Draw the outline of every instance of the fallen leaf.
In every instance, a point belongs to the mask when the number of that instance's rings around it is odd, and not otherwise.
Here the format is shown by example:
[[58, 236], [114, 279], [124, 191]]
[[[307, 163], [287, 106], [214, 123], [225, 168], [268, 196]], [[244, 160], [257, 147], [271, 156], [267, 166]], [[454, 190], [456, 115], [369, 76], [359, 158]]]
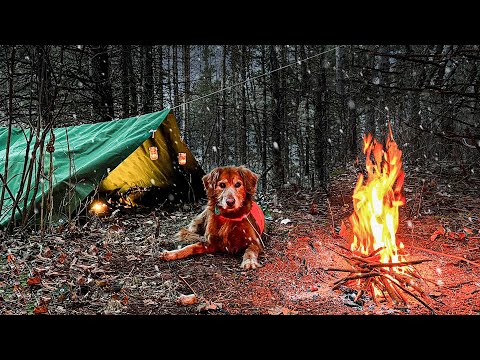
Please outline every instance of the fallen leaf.
[[43, 256], [49, 258], [51, 258], [53, 255], [53, 253], [51, 249], [47, 246], [44, 250], [43, 252]]
[[316, 215], [320, 212], [318, 212], [318, 207], [316, 203], [312, 203], [310, 206], [309, 210], [310, 214], [315, 215]]
[[106, 253], [103, 258], [105, 260], [103, 261], [109, 262], [112, 256], [112, 251], [111, 253], [110, 251]]
[[130, 261], [141, 260], [140, 258], [134, 255], [129, 255], [126, 257], [127, 261]]
[[221, 303], [217, 303], [210, 301], [205, 301], [205, 302], [200, 304], [197, 308], [197, 309], [199, 312], [203, 312], [211, 310], [218, 310], [222, 308], [222, 304]]
[[49, 302], [51, 301], [51, 297], [45, 296], [41, 296], [39, 302], [39, 306], [43, 305], [48, 306]]
[[444, 294], [441, 294], [443, 293], [437, 291], [434, 291], [432, 292], [428, 295], [432, 297], [436, 298], [434, 297], [438, 297]]
[[473, 230], [472, 230], [468, 228], [464, 228], [463, 230], [466, 234], [470, 235], [473, 234]]
[[191, 294], [187, 295], [182, 294], [176, 299], [176, 303], [182, 305], [191, 305], [196, 303], [197, 302], [197, 298], [195, 294]]
[[36, 314], [43, 314], [48, 312], [48, 309], [46, 305], [43, 305], [35, 307], [33, 311], [35, 315]]
[[76, 283], [79, 285], [85, 285], [86, 283], [86, 278], [82, 275], [78, 277], [77, 276]]
[[280, 224], [287, 224], [292, 222], [291, 220], [287, 218], [288, 219], [282, 219], [280, 222]]
[[277, 306], [273, 307], [275, 308], [271, 308], [268, 310], [268, 314], [273, 315], [297, 315], [298, 313], [298, 311], [296, 311], [289, 309], [285, 307]]
[[128, 303], [128, 295], [123, 296], [125, 297], [119, 302], [123, 305], [126, 306]]
[[46, 272], [47, 272], [47, 268], [35, 268], [35, 266], [32, 270], [35, 275], [40, 275]]
[[118, 225], [114, 224], [111, 227], [110, 225], [109, 231], [116, 232], [120, 230], [122, 228]]
[[40, 277], [36, 276], [34, 277], [32, 277], [28, 278], [27, 283], [29, 285], [36, 285], [41, 283], [41, 281]]
[[99, 280], [95, 280], [96, 284], [100, 287], [103, 287], [107, 285], [108, 283], [108, 281], [103, 279]]
[[88, 252], [91, 255], [97, 255], [98, 251], [98, 247], [97, 249], [96, 245], [93, 244], [89, 247]]
[[58, 255], [57, 262], [60, 262], [58, 263], [62, 264], [64, 263], [67, 256], [66, 254], [62, 252], [59, 256]]
[[150, 299], [144, 299], [143, 302], [145, 306], [154, 305], [156, 305], [156, 302]]
[[444, 230], [443, 226], [439, 226], [437, 230], [433, 233], [430, 239], [432, 241], [436, 239], [437, 237], [437, 236], [441, 235], [445, 235], [445, 228]]

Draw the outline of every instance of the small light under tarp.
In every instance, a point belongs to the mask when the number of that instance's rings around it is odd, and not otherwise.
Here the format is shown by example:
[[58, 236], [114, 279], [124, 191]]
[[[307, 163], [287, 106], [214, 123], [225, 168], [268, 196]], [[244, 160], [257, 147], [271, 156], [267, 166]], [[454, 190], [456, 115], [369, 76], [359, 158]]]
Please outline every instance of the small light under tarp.
[[178, 155], [178, 163], [181, 165], [185, 165], [187, 161], [186, 153], [184, 152], [179, 152]]
[[94, 212], [97, 215], [101, 215], [105, 214], [108, 210], [108, 206], [105, 202], [97, 200], [98, 201], [93, 202], [90, 208], [90, 210]]
[[154, 146], [150, 147], [149, 146], [150, 158], [152, 160], [157, 160], [158, 158], [158, 148]]

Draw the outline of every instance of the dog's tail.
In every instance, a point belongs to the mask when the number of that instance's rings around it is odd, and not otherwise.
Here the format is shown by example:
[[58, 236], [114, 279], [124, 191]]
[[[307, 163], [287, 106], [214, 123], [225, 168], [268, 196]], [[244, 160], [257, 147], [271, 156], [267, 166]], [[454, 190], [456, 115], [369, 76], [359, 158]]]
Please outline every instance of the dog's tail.
[[175, 240], [190, 244], [199, 243], [197, 242], [206, 243], [207, 240], [205, 236], [189, 231], [188, 229], [183, 228], [178, 231], [178, 232], [175, 236]]

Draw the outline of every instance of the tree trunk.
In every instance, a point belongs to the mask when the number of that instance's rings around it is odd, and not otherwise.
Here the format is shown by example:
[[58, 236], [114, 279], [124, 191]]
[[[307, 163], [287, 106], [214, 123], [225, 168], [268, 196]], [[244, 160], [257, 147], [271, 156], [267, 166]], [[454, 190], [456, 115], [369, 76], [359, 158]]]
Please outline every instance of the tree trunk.
[[[346, 107], [347, 115], [347, 136], [348, 140], [347, 149], [347, 160], [354, 160], [358, 155], [357, 150], [358, 152], [357, 139], [358, 135], [357, 124], [357, 115], [356, 104], [355, 89], [352, 80], [353, 76], [350, 74], [348, 81], [348, 102], [346, 97], [344, 101], [347, 101]], [[350, 46], [350, 62], [349, 69], [353, 69], [355, 66], [355, 54], [352, 46]]]
[[[324, 62], [324, 55], [319, 56], [319, 69], [317, 73], [317, 87], [315, 100], [314, 104], [315, 108], [314, 122], [315, 144], [315, 149], [314, 153], [315, 159], [315, 172], [320, 185], [326, 189], [329, 180], [328, 165], [328, 133], [329, 125], [328, 127], [327, 108], [326, 110], [327, 102], [326, 71], [323, 64]], [[321, 45], [320, 52], [324, 52], [324, 46]]]
[[143, 113], [149, 113], [153, 112], [154, 96], [153, 66], [153, 60], [152, 45], [144, 45], [143, 48], [144, 61], [143, 94]]
[[125, 45], [126, 47], [125, 52], [128, 71], [130, 99], [130, 104], [131, 108], [130, 111], [129, 116], [133, 116], [138, 115], [138, 103], [137, 92], [136, 77], [134, 71], [132, 52], [132, 48], [131, 45]]
[[185, 131], [184, 134], [184, 139], [188, 144], [189, 114], [190, 104], [188, 103], [190, 99], [190, 45], [183, 45], [183, 73], [185, 85], [184, 96], [184, 104], [183, 119]]
[[[281, 91], [281, 80], [279, 71], [276, 71], [271, 74], [272, 82], [272, 128], [271, 132], [272, 136], [272, 148], [273, 170], [273, 174], [272, 185], [275, 190], [280, 190], [284, 183], [285, 179], [285, 171], [282, 159], [283, 146], [282, 139], [281, 124], [283, 123], [284, 113], [283, 95]], [[270, 72], [279, 68], [278, 53], [276, 46], [270, 44]]]
[[[179, 90], [178, 83], [179, 79], [178, 66], [178, 55], [177, 46], [173, 44], [172, 48], [173, 54], [172, 62], [173, 70], [173, 92], [174, 96], [173, 101], [173, 107], [174, 107], [178, 106], [180, 102], [179, 99]], [[181, 125], [181, 133], [184, 134], [185, 129], [185, 125], [182, 118]]]
[[158, 45], [157, 49], [158, 57], [158, 83], [156, 93], [157, 91], [158, 96], [158, 100], [159, 104], [158, 103], [159, 110], [163, 110], [164, 108], [164, 80], [163, 59], [163, 49], [162, 45]]
[[344, 47], [337, 46], [335, 50], [335, 58], [336, 62], [335, 71], [335, 81], [336, 93], [338, 100], [339, 134], [340, 132], [339, 142], [338, 146], [341, 150], [343, 157], [342, 159], [344, 163], [346, 163], [348, 154], [348, 144], [347, 140], [346, 111], [345, 88], [345, 52]]
[[246, 46], [242, 44], [241, 49], [241, 61], [240, 68], [242, 85], [241, 88], [241, 112], [240, 135], [240, 146], [239, 150], [240, 156], [240, 164], [246, 164], [247, 160], [247, 114], [246, 116], [247, 109], [246, 88], [247, 84], [245, 83], [246, 77], [246, 60]]
[[91, 60], [92, 74], [92, 78], [94, 82], [94, 91], [92, 104], [94, 113], [97, 118], [96, 121], [106, 121], [111, 120], [114, 116], [113, 102], [112, 89], [109, 75], [109, 70], [110, 64], [107, 45], [92, 45], [92, 56]]
[[[280, 80], [280, 91], [281, 107], [282, 107], [280, 120], [279, 124], [280, 130], [280, 140], [282, 144], [281, 151], [282, 161], [284, 172], [284, 183], [286, 178], [290, 178], [290, 153], [289, 130], [288, 121], [287, 117], [289, 117], [287, 95], [287, 72], [290, 68], [284, 68], [279, 72]], [[283, 67], [287, 65], [287, 48], [284, 44], [280, 46], [280, 66]]]
[[121, 60], [121, 75], [122, 97], [122, 118], [129, 117], [130, 113], [129, 94], [129, 74], [128, 69], [129, 53], [129, 49], [127, 45], [122, 45]]
[[[262, 167], [262, 172], [263, 176], [261, 180], [262, 182], [262, 189], [265, 193], [267, 184], [267, 176], [266, 172], [267, 168], [267, 154], [268, 132], [268, 121], [269, 119], [267, 115], [267, 83], [264, 77], [263, 82], [263, 102], [262, 125], [262, 131], [264, 138], [262, 145], [261, 151]], [[262, 45], [261, 64], [262, 74], [266, 73], [267, 54], [266, 53], [267, 47]]]
[[[9, 90], [8, 99], [8, 130], [7, 141], [5, 151], [5, 165], [3, 175], [3, 180], [2, 189], [0, 197], [0, 215], [2, 212], [3, 204], [5, 196], [5, 192], [8, 181], [9, 154], [10, 149], [11, 134], [13, 119], [13, 101], [14, 85], [15, 55], [16, 50], [15, 45], [13, 45], [10, 54], [10, 60], [7, 65], [8, 67], [7, 71], [8, 75], [8, 86]], [[15, 210], [13, 208], [13, 213]]]
[[220, 140], [219, 145], [221, 150], [221, 154], [220, 158], [222, 163], [226, 163], [227, 157], [227, 140], [226, 142], [227, 136], [227, 96], [228, 94], [226, 89], [227, 83], [227, 63], [228, 45], [224, 45], [223, 49], [222, 60], [222, 88], [224, 89], [222, 92], [222, 113], [220, 125]]

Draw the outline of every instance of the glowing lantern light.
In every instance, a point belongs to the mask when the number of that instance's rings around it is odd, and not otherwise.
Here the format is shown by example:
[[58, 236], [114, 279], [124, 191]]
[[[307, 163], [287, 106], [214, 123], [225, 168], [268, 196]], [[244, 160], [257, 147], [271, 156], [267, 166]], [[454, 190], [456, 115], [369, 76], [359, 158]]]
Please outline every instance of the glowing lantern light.
[[107, 212], [108, 210], [108, 206], [106, 203], [99, 201], [95, 201], [92, 205], [90, 209], [92, 211], [97, 215], [101, 215]]
[[178, 154], [178, 161], [180, 165], [185, 165], [187, 161], [186, 154], [187, 153], [181, 152], [179, 153]]
[[158, 148], [153, 146], [151, 147], [149, 147], [150, 157], [151, 160], [157, 160], [158, 158]]

